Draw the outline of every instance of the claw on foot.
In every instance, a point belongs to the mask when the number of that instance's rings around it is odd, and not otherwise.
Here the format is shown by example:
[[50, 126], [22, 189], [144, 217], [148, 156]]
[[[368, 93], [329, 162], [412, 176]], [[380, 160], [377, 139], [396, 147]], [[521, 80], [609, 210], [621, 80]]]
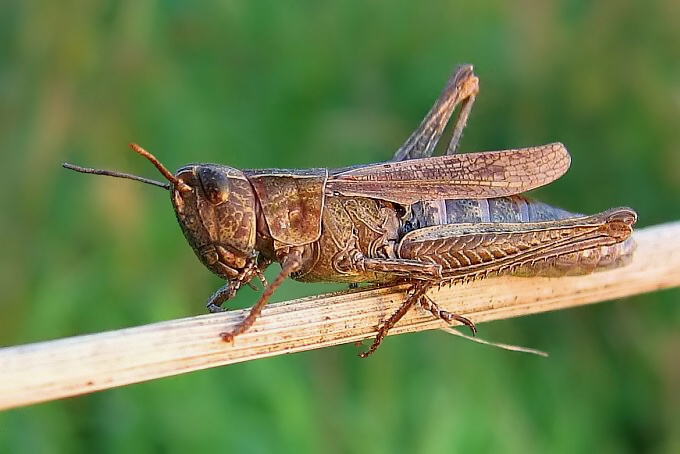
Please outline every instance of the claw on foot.
[[420, 304], [423, 309], [428, 311], [438, 318], [451, 325], [456, 320], [469, 328], [473, 336], [475, 336], [477, 332], [476, 327], [472, 321], [465, 317], [443, 310], [431, 299], [424, 294], [420, 301]]
[[215, 313], [224, 312], [227, 310], [226, 309], [214, 303], [208, 303], [206, 306], [208, 310], [211, 313]]
[[442, 310], [440, 313], [440, 317], [445, 321], [450, 324], [455, 320], [463, 324], [469, 328], [473, 336], [475, 336], [477, 332], [476, 326], [472, 321], [465, 317]]

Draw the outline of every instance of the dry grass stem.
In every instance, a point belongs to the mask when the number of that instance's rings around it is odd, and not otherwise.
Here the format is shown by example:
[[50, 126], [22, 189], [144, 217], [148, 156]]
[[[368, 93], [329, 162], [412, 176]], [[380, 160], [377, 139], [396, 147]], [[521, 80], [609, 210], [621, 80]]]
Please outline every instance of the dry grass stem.
[[[323, 295], [268, 305], [250, 331], [237, 337], [232, 344], [223, 343], [219, 334], [233, 326], [244, 316], [244, 310], [199, 316], [108, 332], [0, 349], [0, 410], [57, 399], [217, 366], [287, 353], [291, 353], [358, 341], [374, 337], [378, 322], [395, 311], [402, 301], [404, 285]], [[431, 293], [442, 308], [465, 316], [477, 323], [555, 310], [614, 299], [680, 285], [680, 222], [642, 229], [635, 233], [638, 249], [631, 264], [623, 268], [587, 276], [556, 278], [495, 278], [447, 288]], [[443, 323], [421, 310], [411, 310], [390, 334], [395, 334], [441, 328]]]

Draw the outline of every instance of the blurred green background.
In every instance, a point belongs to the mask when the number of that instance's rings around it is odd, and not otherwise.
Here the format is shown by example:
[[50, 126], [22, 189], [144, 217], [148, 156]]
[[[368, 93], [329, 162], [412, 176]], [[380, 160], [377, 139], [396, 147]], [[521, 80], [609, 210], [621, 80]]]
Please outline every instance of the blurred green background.
[[[569, 1], [281, 2], [273, 1], [169, 2], [67, 0], [0, 3], [0, 204], [0, 345], [8, 346], [127, 327], [204, 313], [204, 300], [222, 283], [199, 264], [177, 226], [166, 192], [133, 182], [78, 175], [60, 168], [63, 161], [159, 178], [154, 168], [125, 147], [129, 141], [141, 144], [172, 169], [190, 162], [217, 162], [237, 167], [333, 167], [386, 160], [419, 123], [457, 63], [474, 63], [482, 87], [461, 146], [463, 151], [500, 149], [563, 141], [572, 153], [572, 169], [559, 181], [536, 192], [538, 198], [573, 211], [592, 213], [625, 204], [638, 210], [641, 227], [680, 219], [680, 4], [676, 1]], [[481, 325], [481, 337], [547, 350], [549, 360], [483, 347], [436, 331], [392, 337], [369, 360], [359, 360], [351, 345], [219, 368], [0, 413], [0, 452], [435, 452], [680, 452], [680, 291], [673, 290], [583, 308]], [[281, 300], [333, 290], [339, 287], [287, 282], [274, 298]], [[233, 306], [248, 307], [257, 295], [245, 288]]]

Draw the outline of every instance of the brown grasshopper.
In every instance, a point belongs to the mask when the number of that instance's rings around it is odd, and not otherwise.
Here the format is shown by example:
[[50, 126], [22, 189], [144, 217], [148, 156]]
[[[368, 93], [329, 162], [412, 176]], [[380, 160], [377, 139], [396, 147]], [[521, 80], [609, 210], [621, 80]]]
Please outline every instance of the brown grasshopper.
[[[632, 228], [637, 216], [631, 208], [615, 208], [589, 217], [570, 213], [517, 194], [547, 184], [563, 175], [570, 165], [570, 156], [561, 143], [519, 149], [457, 155], [456, 150], [479, 87], [470, 65], [458, 67], [422, 123], [389, 162], [338, 169], [284, 169], [240, 170], [217, 164], [193, 164], [182, 167], [173, 176], [156, 158], [135, 144], [130, 147], [153, 163], [169, 182], [165, 183], [118, 172], [83, 168], [64, 163], [64, 167], [77, 171], [132, 179], [168, 189], [178, 222], [199, 260], [210, 270], [228, 282], [206, 302], [210, 312], [222, 311], [222, 304], [234, 296], [241, 286], [258, 277], [266, 288], [248, 314], [233, 331], [221, 334], [226, 342], [250, 328], [275, 290], [287, 277], [306, 282], [384, 283], [407, 282], [412, 284], [401, 307], [382, 323], [370, 348], [359, 356], [365, 357], [374, 352], [388, 332], [415, 303], [450, 324], [457, 320], [476, 332], [474, 324], [466, 318], [441, 309], [426, 293], [434, 287], [502, 274], [554, 276], [585, 273], [624, 264], [633, 252]], [[461, 105], [448, 148], [443, 156], [431, 156], [456, 106]], [[275, 260], [282, 268], [272, 284], [267, 284], [261, 272]]]

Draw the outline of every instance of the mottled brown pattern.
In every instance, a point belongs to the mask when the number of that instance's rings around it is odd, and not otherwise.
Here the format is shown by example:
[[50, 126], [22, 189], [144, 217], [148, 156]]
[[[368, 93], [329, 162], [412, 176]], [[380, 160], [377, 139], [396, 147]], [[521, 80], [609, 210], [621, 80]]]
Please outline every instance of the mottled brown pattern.
[[255, 196], [249, 183], [243, 174], [238, 170], [220, 166], [209, 168], [197, 166], [187, 166], [178, 171], [176, 177], [192, 190], [186, 191], [172, 189], [172, 200], [178, 220], [185, 236], [202, 263], [217, 275], [225, 279], [231, 279], [238, 275], [238, 270], [244, 267], [245, 257], [250, 256], [255, 245], [256, 209]]
[[360, 264], [363, 257], [386, 259], [394, 255], [393, 250], [398, 237], [399, 220], [394, 209], [384, 202], [375, 199], [336, 197], [326, 197], [326, 203], [322, 217], [322, 234], [318, 241], [306, 247], [302, 257], [309, 257], [303, 261], [301, 268], [294, 277], [297, 280], [308, 282], [383, 282], [393, 280], [394, 276], [389, 273], [378, 273], [366, 269]]
[[371, 165], [349, 170], [330, 176], [326, 191], [347, 196], [373, 197], [398, 203], [409, 204], [425, 200], [486, 198], [507, 196], [530, 190], [552, 182], [567, 171], [571, 157], [560, 142], [536, 147], [502, 151], [458, 154]]
[[[343, 169], [239, 170], [215, 164], [197, 164], [184, 167], [173, 176], [153, 156], [136, 145], [131, 148], [151, 161], [168, 180], [168, 184], [126, 174], [67, 166], [78, 171], [129, 178], [169, 189], [180, 226], [199, 259], [227, 283], [210, 297], [206, 306], [214, 312], [254, 277], [265, 283], [262, 271], [274, 261], [281, 263], [281, 272], [264, 291], [240, 326], [222, 336], [228, 342], [251, 326], [274, 291], [289, 275], [300, 281], [365, 282], [407, 281], [412, 285], [401, 308], [385, 320], [366, 356], [375, 350], [391, 327], [415, 304], [419, 303], [444, 321], [465, 321], [474, 331], [474, 325], [466, 318], [440, 310], [427, 296], [428, 289], [446, 283], [508, 273], [520, 275], [551, 275], [578, 274], [623, 264], [635, 248], [629, 237], [637, 215], [629, 208], [613, 209], [594, 216], [576, 215], [517, 195], [559, 178], [570, 166], [569, 154], [561, 143], [505, 151], [456, 154], [457, 146], [480, 85], [469, 64], [458, 67], [424, 120], [389, 162]], [[456, 106], [461, 106], [445, 156], [431, 157], [439, 139]]]
[[415, 230], [405, 235], [397, 249], [398, 257], [439, 264], [445, 279], [467, 278], [501, 274], [538, 275], [578, 274], [592, 272], [595, 268], [611, 266], [624, 261], [634, 250], [633, 242], [622, 243], [630, 234], [637, 215], [628, 208], [618, 208], [594, 216], [578, 217], [557, 221], [475, 224], [448, 224], [428, 227]]
[[277, 241], [287, 245], [300, 246], [317, 240], [321, 233], [321, 214], [323, 207], [325, 186], [328, 175], [328, 169], [289, 170], [274, 169], [258, 171], [248, 171], [246, 174], [256, 193], [271, 236]]

